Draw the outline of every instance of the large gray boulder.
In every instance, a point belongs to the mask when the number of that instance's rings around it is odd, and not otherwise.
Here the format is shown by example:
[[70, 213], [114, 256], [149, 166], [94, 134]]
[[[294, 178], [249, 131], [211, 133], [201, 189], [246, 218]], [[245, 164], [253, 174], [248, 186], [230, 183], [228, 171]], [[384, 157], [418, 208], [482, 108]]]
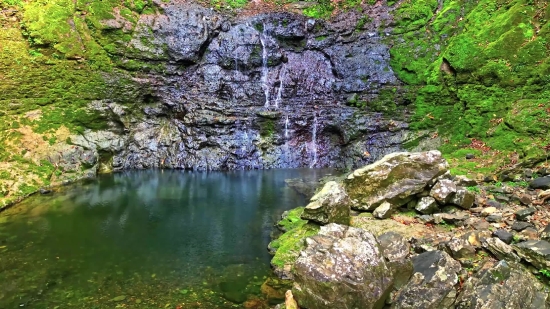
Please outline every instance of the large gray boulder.
[[513, 245], [516, 251], [519, 256], [539, 269], [550, 269], [550, 243], [546, 241], [542, 240], [529, 240]]
[[449, 166], [439, 151], [433, 150], [433, 151], [413, 153], [402, 152], [389, 154], [377, 162], [356, 170], [348, 176], [344, 184], [350, 198], [356, 202], [352, 207], [359, 210], [367, 210], [372, 211], [385, 201], [396, 207], [402, 206], [410, 201], [412, 195], [422, 192], [429, 182], [448, 171]]
[[501, 261], [497, 263], [491, 262], [486, 263], [478, 273], [466, 281], [463, 286], [463, 290], [457, 298], [456, 307], [458, 309], [541, 309], [547, 308], [545, 303], [548, 298], [548, 292], [540, 282], [523, 266], [517, 263]]
[[319, 234], [306, 239], [307, 247], [301, 253], [295, 264], [295, 282], [292, 291], [300, 307], [313, 309], [358, 308], [366, 309], [373, 308], [382, 308], [389, 293], [393, 286], [392, 272], [386, 264], [378, 243], [373, 235], [365, 230], [336, 224], [330, 224], [321, 227]]
[[393, 303], [391, 308], [398, 309], [441, 309], [452, 308], [457, 294], [455, 286], [458, 282], [458, 278], [457, 274], [461, 269], [460, 264], [449, 256], [446, 252], [440, 251], [428, 251], [412, 258], [414, 270], [414, 273], [411, 279], [398, 293]]
[[350, 214], [350, 207], [351, 201], [343, 187], [335, 181], [331, 181], [326, 183], [320, 192], [316, 194], [311, 198], [310, 203], [305, 208], [301, 216], [302, 219], [314, 221], [321, 224], [336, 223], [345, 224], [349, 224]]

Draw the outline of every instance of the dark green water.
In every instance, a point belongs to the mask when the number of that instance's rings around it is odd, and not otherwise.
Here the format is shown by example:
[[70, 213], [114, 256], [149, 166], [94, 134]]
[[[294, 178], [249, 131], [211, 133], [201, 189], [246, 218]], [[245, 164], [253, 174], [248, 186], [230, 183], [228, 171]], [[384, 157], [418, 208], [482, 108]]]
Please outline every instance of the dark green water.
[[34, 196], [0, 215], [0, 308], [240, 308], [245, 300], [255, 300], [256, 309], [266, 305], [259, 287], [270, 274], [269, 257], [266, 249], [274, 224], [283, 211], [304, 204], [306, 200], [285, 185], [284, 180], [290, 178], [320, 178], [330, 171], [305, 169], [296, 170], [245, 171], [220, 173], [196, 173], [181, 171], [150, 171], [132, 172], [103, 176], [93, 182], [73, 186], [51, 196]]

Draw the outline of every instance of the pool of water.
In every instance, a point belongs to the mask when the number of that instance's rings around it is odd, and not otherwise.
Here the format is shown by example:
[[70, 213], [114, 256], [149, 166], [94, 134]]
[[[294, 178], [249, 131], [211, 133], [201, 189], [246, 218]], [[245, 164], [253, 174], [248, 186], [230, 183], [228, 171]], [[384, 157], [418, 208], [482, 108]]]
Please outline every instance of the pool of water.
[[245, 171], [203, 173], [179, 171], [138, 171], [102, 176], [93, 181], [68, 187], [51, 195], [36, 195], [0, 214], [0, 308], [231, 308], [251, 307], [260, 308], [267, 306], [260, 290], [261, 284], [271, 275], [266, 247], [275, 223], [283, 211], [305, 204], [304, 198], [285, 185], [285, 179], [294, 178], [317, 179], [331, 172], [327, 170], [299, 169], [293, 170]]

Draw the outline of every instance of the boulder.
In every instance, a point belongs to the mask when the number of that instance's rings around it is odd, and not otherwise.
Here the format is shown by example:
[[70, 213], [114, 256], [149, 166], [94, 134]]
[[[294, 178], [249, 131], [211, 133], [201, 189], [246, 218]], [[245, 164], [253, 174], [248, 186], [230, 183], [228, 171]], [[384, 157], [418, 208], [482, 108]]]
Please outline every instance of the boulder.
[[349, 224], [350, 212], [350, 207], [351, 201], [343, 187], [335, 181], [328, 181], [323, 187], [321, 191], [316, 194], [311, 198], [310, 203], [305, 208], [301, 216], [302, 219], [307, 220], [311, 220], [320, 224], [336, 223], [345, 224]]
[[446, 245], [446, 247], [451, 256], [462, 263], [466, 260], [470, 260], [474, 258], [476, 254], [476, 250], [475, 247], [469, 244], [468, 240], [461, 238], [453, 237]]
[[461, 269], [460, 264], [449, 256], [446, 252], [440, 251], [428, 251], [412, 258], [414, 273], [410, 281], [399, 291], [391, 308], [398, 309], [404, 308], [419, 309], [441, 309], [452, 308], [457, 294], [455, 286], [458, 282], [458, 278], [457, 274]]
[[488, 262], [483, 265], [482, 269], [464, 283], [462, 291], [458, 297], [456, 303], [456, 309], [499, 309], [503, 308], [516, 309], [532, 309], [547, 308], [545, 303], [548, 298], [548, 292], [540, 282], [523, 266], [517, 263], [501, 261], [497, 263], [493, 262]]
[[426, 197], [421, 197], [415, 207], [416, 210], [423, 214], [432, 214], [440, 210], [436, 201], [433, 197], [428, 196]]
[[409, 257], [411, 248], [409, 242], [400, 234], [392, 231], [379, 235], [378, 239], [383, 255], [386, 259], [387, 263], [393, 274], [394, 282], [394, 288], [398, 289], [405, 285], [413, 274], [413, 267], [411, 259]]
[[541, 189], [546, 190], [550, 189], [550, 176], [546, 176], [544, 177], [540, 177], [535, 179], [529, 183], [529, 186], [533, 189]]
[[387, 202], [383, 202], [381, 205], [376, 208], [373, 212], [373, 216], [379, 219], [386, 219], [390, 217], [396, 208], [391, 206], [391, 204]]
[[[441, 204], [444, 205], [450, 203], [457, 191], [456, 185], [450, 180], [442, 179], [437, 182], [432, 188], [430, 192], [430, 196], [431, 196]], [[473, 199], [472, 202], [473, 204]]]
[[475, 200], [475, 196], [473, 193], [462, 187], [457, 187], [456, 193], [452, 197], [450, 201], [450, 203], [458, 206], [464, 209], [470, 209], [473, 205]]
[[385, 261], [378, 243], [372, 234], [362, 229], [335, 224], [329, 224], [321, 227], [319, 234], [306, 239], [307, 246], [301, 253], [294, 266], [295, 268], [294, 274], [295, 282], [292, 292], [300, 307], [320, 309], [347, 308], [382, 308], [393, 285], [392, 273]]
[[550, 243], [546, 241], [542, 240], [529, 240], [513, 245], [516, 251], [519, 256], [539, 269], [550, 269]]
[[515, 254], [513, 248], [509, 245], [505, 243], [497, 237], [488, 238], [483, 241], [482, 246], [494, 255], [497, 259], [502, 260], [506, 260], [510, 261], [519, 262], [520, 258]]
[[429, 182], [448, 171], [449, 166], [439, 151], [434, 151], [411, 153], [404, 152], [400, 153], [394, 153], [387, 155], [379, 161], [356, 170], [348, 176], [344, 184], [347, 191], [352, 200], [358, 202], [352, 206], [359, 210], [367, 210], [372, 211], [381, 204], [386, 201], [397, 207], [404, 205], [410, 200], [412, 195], [417, 194], [422, 192]]

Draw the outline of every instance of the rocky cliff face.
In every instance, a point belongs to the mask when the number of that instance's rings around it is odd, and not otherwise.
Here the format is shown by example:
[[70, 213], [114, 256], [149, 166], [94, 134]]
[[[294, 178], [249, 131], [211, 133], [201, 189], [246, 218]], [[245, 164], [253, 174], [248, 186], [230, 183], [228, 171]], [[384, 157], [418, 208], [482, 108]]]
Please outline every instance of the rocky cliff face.
[[[126, 117], [124, 106], [115, 101], [105, 100], [94, 105], [99, 112], [110, 112], [109, 117], [114, 124], [123, 125], [123, 134], [109, 137], [119, 139], [122, 148], [105, 148], [96, 143], [98, 152], [109, 152], [113, 157], [113, 169], [165, 167], [199, 170], [304, 167], [349, 167], [359, 165], [399, 148], [407, 125], [375, 113], [347, 106], [348, 99], [363, 91], [374, 98], [381, 88], [398, 84], [389, 64], [389, 50], [374, 27], [368, 31], [356, 31], [354, 22], [343, 20], [333, 23], [320, 21], [289, 13], [270, 13], [235, 21], [198, 5], [170, 3], [162, 5], [163, 13], [140, 15], [127, 45], [117, 51], [125, 62], [162, 63], [166, 71], [143, 74], [140, 81], [149, 91], [132, 117]], [[86, 132], [74, 143], [91, 149], [95, 139], [105, 136]], [[115, 24], [115, 20], [103, 20], [104, 24]]]

